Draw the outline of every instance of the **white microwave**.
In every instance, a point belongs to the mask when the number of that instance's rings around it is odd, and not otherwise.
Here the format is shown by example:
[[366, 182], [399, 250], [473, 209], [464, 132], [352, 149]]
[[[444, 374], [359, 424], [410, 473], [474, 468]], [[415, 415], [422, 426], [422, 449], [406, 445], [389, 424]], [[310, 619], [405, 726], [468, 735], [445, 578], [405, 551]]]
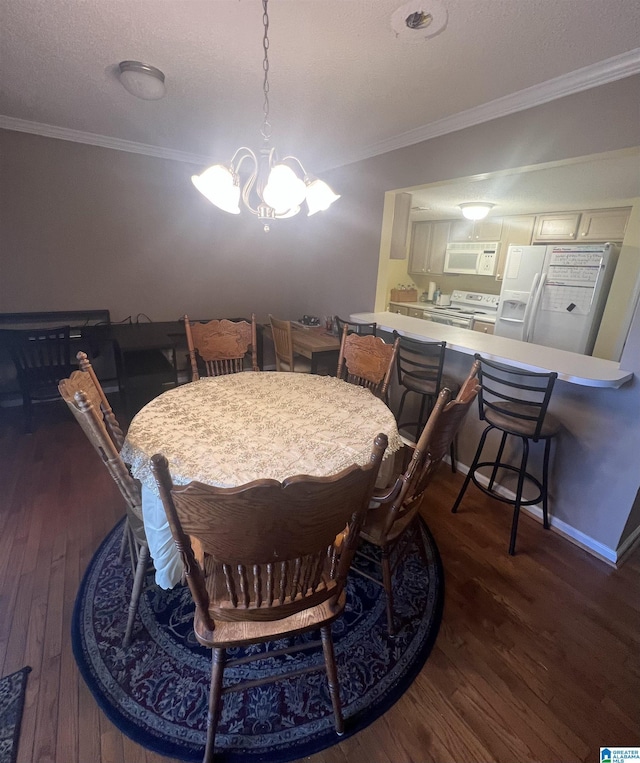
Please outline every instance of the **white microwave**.
[[448, 243], [446, 249], [444, 267], [444, 273], [486, 275], [491, 276], [495, 274], [498, 256], [499, 242], [467, 242], [463, 243]]

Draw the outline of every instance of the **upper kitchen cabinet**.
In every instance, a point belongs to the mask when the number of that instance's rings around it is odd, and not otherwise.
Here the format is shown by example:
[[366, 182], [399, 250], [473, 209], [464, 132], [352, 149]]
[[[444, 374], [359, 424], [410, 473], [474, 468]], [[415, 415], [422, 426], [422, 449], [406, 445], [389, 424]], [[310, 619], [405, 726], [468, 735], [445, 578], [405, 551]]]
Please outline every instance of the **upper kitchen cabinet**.
[[411, 201], [411, 195], [407, 193], [396, 193], [394, 201], [393, 218], [391, 231], [390, 254], [390, 259], [406, 259], [407, 253], [407, 237], [409, 228], [409, 224]]
[[408, 271], [409, 275], [439, 275], [443, 273], [445, 255], [447, 243], [450, 239], [450, 223], [446, 221], [422, 221], [413, 223], [411, 245]]
[[509, 247], [513, 245], [518, 246], [526, 246], [531, 244], [534, 227], [536, 219], [534, 215], [518, 215], [516, 216], [508, 216], [503, 218], [502, 233], [498, 255], [495, 279], [502, 282]]
[[594, 210], [583, 212], [577, 237], [578, 241], [601, 242], [623, 242], [631, 207], [625, 208], [615, 208], [599, 210]]
[[452, 221], [449, 239], [452, 242], [483, 241], [500, 241], [502, 232], [503, 222], [502, 218], [491, 218], [477, 221], [463, 220]]
[[542, 214], [537, 216], [535, 226], [532, 243], [545, 242], [555, 243], [565, 241], [572, 241], [576, 240], [581, 214], [580, 212], [569, 212], [565, 213]]

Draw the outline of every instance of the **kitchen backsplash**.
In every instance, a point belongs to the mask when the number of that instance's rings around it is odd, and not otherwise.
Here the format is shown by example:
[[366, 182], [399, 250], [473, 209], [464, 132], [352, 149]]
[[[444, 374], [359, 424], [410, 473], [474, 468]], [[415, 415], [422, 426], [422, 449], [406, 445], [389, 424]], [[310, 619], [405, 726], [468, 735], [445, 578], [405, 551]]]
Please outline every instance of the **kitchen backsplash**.
[[501, 283], [485, 276], [469, 275], [460, 275], [444, 274], [442, 275], [408, 276], [406, 281], [407, 285], [415, 284], [420, 296], [423, 292], [428, 290], [429, 281], [434, 281], [442, 293], [449, 294], [455, 289], [474, 291], [491, 294], [500, 294]]

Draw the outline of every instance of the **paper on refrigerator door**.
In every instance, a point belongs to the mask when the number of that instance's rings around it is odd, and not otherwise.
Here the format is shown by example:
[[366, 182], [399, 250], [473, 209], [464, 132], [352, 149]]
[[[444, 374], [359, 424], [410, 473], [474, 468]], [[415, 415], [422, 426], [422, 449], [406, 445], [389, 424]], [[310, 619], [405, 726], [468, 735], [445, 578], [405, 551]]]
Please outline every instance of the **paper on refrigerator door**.
[[595, 285], [583, 286], [576, 286], [547, 283], [544, 288], [541, 304], [541, 310], [557, 312], [569, 313], [577, 315], [588, 315], [590, 311], [594, 293]]

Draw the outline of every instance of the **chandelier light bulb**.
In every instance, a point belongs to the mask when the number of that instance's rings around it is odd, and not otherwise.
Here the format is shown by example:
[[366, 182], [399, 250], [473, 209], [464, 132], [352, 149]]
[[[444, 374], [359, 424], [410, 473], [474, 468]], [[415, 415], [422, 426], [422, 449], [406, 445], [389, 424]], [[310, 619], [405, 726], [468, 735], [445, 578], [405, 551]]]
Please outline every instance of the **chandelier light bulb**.
[[240, 188], [232, 171], [224, 165], [218, 164], [208, 168], [200, 175], [193, 175], [191, 179], [195, 187], [212, 203], [224, 211], [234, 214], [239, 214]]
[[308, 208], [308, 217], [318, 212], [328, 209], [330, 205], [341, 197], [334, 193], [327, 183], [321, 180], [316, 178], [307, 183], [306, 199]]
[[475, 221], [484, 219], [495, 205], [491, 203], [479, 202], [469, 202], [458, 205], [461, 210], [463, 216], [467, 219]]
[[291, 168], [283, 164], [277, 164], [272, 167], [262, 195], [265, 202], [275, 210], [277, 214], [283, 214], [300, 205], [306, 198], [306, 187], [304, 183]]

